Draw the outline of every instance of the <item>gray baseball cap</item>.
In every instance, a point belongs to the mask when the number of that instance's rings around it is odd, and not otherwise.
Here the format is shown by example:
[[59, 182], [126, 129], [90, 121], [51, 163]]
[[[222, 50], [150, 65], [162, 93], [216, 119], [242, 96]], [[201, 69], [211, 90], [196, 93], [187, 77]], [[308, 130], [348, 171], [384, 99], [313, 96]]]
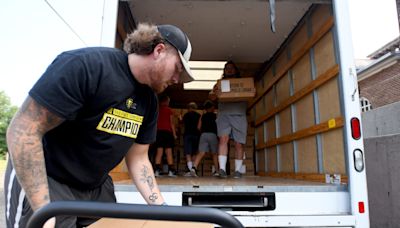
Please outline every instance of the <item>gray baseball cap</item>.
[[182, 30], [177, 27], [173, 25], [166, 24], [164, 25], [158, 25], [157, 27], [163, 38], [169, 43], [177, 49], [180, 58], [185, 70], [182, 74], [179, 80], [183, 83], [189, 82], [194, 80], [192, 73], [190, 69], [189, 63], [188, 63], [191, 55], [192, 49], [191, 44], [187, 36]]

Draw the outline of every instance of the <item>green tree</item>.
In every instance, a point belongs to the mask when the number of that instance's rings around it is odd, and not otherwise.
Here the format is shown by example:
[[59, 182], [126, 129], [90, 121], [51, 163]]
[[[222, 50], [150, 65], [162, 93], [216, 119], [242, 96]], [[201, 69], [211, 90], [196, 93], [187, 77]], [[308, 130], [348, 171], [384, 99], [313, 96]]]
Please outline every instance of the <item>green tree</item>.
[[10, 122], [13, 116], [16, 112], [18, 109], [18, 107], [12, 105], [9, 98], [4, 91], [0, 91], [0, 158], [3, 160], [7, 151], [6, 134], [7, 129]]

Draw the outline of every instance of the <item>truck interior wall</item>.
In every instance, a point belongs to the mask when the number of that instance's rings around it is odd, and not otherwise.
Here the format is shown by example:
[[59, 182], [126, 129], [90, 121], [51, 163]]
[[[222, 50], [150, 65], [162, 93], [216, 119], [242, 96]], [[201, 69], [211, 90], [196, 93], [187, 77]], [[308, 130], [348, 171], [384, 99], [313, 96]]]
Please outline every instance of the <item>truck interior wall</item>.
[[297, 141], [298, 155], [298, 172], [301, 173], [318, 173], [318, 162], [317, 157], [316, 138], [314, 137], [306, 137], [308, 138], [304, 138]]
[[[323, 166], [324, 172], [331, 173], [339, 173], [343, 174], [345, 173], [343, 145], [343, 132], [340, 128], [335, 130], [328, 132], [322, 134], [323, 155]], [[337, 77], [331, 79], [323, 85], [318, 88], [317, 93], [319, 105], [320, 123], [328, 121], [333, 118], [340, 117], [341, 113], [339, 91]], [[316, 77], [320, 76], [324, 72], [336, 64], [335, 57], [333, 37], [332, 32], [329, 32], [316, 44], [314, 49], [316, 66]]]
[[270, 64], [263, 70], [264, 74], [256, 80], [257, 95], [249, 106], [251, 115], [254, 116], [256, 151], [257, 172], [261, 175], [304, 176], [308, 174], [314, 178], [316, 173], [323, 180], [323, 173], [338, 173], [344, 175], [345, 170], [343, 135], [343, 120], [339, 94], [338, 79], [339, 68], [335, 56], [335, 44], [332, 29], [334, 25], [331, 5], [323, 4], [312, 8], [308, 15], [298, 24], [295, 30], [276, 54]]
[[[296, 141], [297, 153], [297, 171], [300, 173], [318, 173], [318, 163], [317, 156], [316, 137], [305, 137], [307, 138], [300, 139]], [[295, 103], [295, 112], [294, 114], [296, 122], [293, 129], [305, 129], [314, 125], [315, 121], [315, 113], [309, 110], [314, 110], [313, 98], [313, 94], [308, 94]], [[310, 59], [310, 55], [308, 53], [299, 59], [298, 63], [291, 69], [291, 73], [293, 82], [293, 93], [298, 93], [303, 88], [312, 82], [311, 67], [309, 63]], [[294, 37], [293, 42], [299, 42], [302, 46], [307, 40], [306, 26], [302, 25], [302, 27], [296, 37]], [[295, 49], [298, 45], [291, 46]], [[298, 47], [295, 51], [294, 52], [298, 51]]]
[[277, 156], [277, 147], [271, 147], [273, 148], [268, 148], [266, 152], [267, 154], [267, 167], [265, 167], [265, 171], [268, 172], [278, 172], [277, 161], [278, 157]]

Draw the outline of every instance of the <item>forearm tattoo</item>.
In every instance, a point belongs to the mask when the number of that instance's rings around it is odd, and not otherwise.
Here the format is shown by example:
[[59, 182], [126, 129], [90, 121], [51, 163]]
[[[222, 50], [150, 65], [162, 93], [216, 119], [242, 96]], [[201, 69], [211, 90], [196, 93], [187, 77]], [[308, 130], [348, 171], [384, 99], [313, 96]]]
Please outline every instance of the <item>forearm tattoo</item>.
[[[143, 167], [141, 171], [141, 182], [147, 184], [151, 191], [155, 188], [154, 180], [154, 176], [152, 175], [150, 175], [150, 171], [148, 167], [145, 165], [143, 165]], [[149, 199], [150, 201], [154, 203], [158, 198], [158, 194], [154, 192], [153, 192], [150, 194]]]
[[[47, 183], [47, 178], [44, 160], [42, 141], [42, 136], [50, 129], [62, 122], [62, 119], [50, 113], [31, 99], [29, 97], [23, 105], [10, 125], [9, 131], [7, 133], [7, 141], [11, 155], [12, 155], [14, 167], [16, 171], [17, 176], [27, 195], [29, 200], [33, 200], [37, 203], [49, 201], [49, 195], [45, 194]], [[32, 209], [36, 209], [34, 204]], [[36, 197], [34, 199], [30, 197]]]
[[158, 200], [158, 195], [156, 193], [152, 193], [149, 197], [149, 200], [153, 202], [153, 203], [156, 202], [157, 198]]
[[143, 165], [143, 167], [141, 171], [141, 180], [142, 182], [147, 184], [152, 191], [154, 187], [154, 180], [152, 176], [150, 175], [149, 168], [147, 166]]

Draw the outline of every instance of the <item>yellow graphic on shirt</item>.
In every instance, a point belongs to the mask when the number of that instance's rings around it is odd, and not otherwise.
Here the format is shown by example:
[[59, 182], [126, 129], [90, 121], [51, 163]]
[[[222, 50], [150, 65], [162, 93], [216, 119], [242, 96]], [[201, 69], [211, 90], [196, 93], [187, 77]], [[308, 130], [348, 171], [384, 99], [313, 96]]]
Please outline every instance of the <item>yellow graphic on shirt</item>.
[[120, 110], [114, 108], [110, 108], [103, 116], [96, 129], [112, 134], [119, 135], [136, 139], [140, 128], [143, 122], [143, 116], [138, 116], [140, 115], [130, 113]]

